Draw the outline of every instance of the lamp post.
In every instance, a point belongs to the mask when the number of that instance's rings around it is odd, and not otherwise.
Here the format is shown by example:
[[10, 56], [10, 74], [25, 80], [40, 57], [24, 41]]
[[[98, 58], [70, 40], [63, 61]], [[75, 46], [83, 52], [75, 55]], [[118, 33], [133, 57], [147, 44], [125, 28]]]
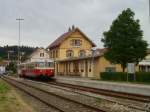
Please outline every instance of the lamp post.
[[19, 71], [20, 58], [20, 33], [21, 35], [20, 30], [20, 22], [24, 20], [25, 19], [19, 18], [15, 19], [18, 21], [19, 25], [18, 40], [18, 60], [17, 64], [18, 64], [17, 68], [18, 72], [17, 71], [18, 75], [20, 74], [18, 73]]
[[149, 24], [150, 22], [150, 0], [149, 1]]

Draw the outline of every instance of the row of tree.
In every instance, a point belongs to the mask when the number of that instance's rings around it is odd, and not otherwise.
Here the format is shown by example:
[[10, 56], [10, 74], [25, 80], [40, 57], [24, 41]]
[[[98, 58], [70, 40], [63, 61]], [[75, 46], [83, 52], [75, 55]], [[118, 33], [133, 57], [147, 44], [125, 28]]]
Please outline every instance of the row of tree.
[[[17, 60], [18, 58], [18, 46], [7, 46], [9, 45], [1, 47], [0, 48], [0, 55], [1, 61], [3, 59], [7, 60], [9, 57], [9, 60]], [[26, 60], [31, 53], [37, 48], [33, 47], [25, 46], [21, 46], [19, 47], [20, 51], [20, 54], [22, 58], [21, 57], [22, 61]]]
[[108, 50], [107, 51], [105, 54], [105, 58], [109, 60], [111, 62], [117, 64], [121, 64], [124, 73], [127, 63], [133, 63], [138, 64], [138, 62], [142, 60], [147, 54], [148, 44], [144, 39], [143, 41], [143, 32], [140, 27], [139, 20], [134, 18], [135, 13], [130, 9], [129, 8], [125, 10], [115, 19], [110, 27], [109, 31], [107, 31], [103, 33], [104, 36], [105, 37], [100, 40], [104, 43], [104, 47]]

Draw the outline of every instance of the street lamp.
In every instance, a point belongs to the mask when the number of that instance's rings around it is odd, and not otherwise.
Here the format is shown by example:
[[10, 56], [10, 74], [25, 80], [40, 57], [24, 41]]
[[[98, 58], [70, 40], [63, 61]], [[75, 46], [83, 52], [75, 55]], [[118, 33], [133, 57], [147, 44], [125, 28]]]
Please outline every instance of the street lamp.
[[[18, 21], [19, 25], [18, 40], [18, 60], [17, 64], [18, 64], [17, 68], [19, 71], [20, 58], [20, 22], [24, 20], [25, 19], [19, 18], [15, 19]], [[18, 74], [19, 76], [19, 73]]]

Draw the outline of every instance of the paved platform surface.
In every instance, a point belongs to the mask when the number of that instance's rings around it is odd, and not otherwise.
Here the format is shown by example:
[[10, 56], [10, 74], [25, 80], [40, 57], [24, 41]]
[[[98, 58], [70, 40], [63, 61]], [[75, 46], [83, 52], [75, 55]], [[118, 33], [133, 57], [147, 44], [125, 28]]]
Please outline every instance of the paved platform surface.
[[111, 90], [116, 91], [129, 93], [138, 94], [149, 96], [150, 96], [150, 85], [138, 84], [124, 83], [120, 82], [120, 83], [115, 82], [99, 81], [93, 80], [86, 78], [73, 77], [69, 77], [57, 76], [56, 79], [56, 81], [63, 83], [67, 83], [71, 84], [84, 86], [89, 87], [103, 89]]

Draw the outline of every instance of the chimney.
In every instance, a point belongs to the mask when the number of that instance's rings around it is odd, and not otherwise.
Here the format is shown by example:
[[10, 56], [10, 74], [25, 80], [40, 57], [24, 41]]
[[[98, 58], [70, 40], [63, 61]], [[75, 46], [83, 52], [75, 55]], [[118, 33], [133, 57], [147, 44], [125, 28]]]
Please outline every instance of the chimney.
[[68, 32], [72, 31], [71, 30], [71, 28], [69, 26]]
[[73, 24], [72, 26], [72, 30], [75, 30], [75, 26]]

